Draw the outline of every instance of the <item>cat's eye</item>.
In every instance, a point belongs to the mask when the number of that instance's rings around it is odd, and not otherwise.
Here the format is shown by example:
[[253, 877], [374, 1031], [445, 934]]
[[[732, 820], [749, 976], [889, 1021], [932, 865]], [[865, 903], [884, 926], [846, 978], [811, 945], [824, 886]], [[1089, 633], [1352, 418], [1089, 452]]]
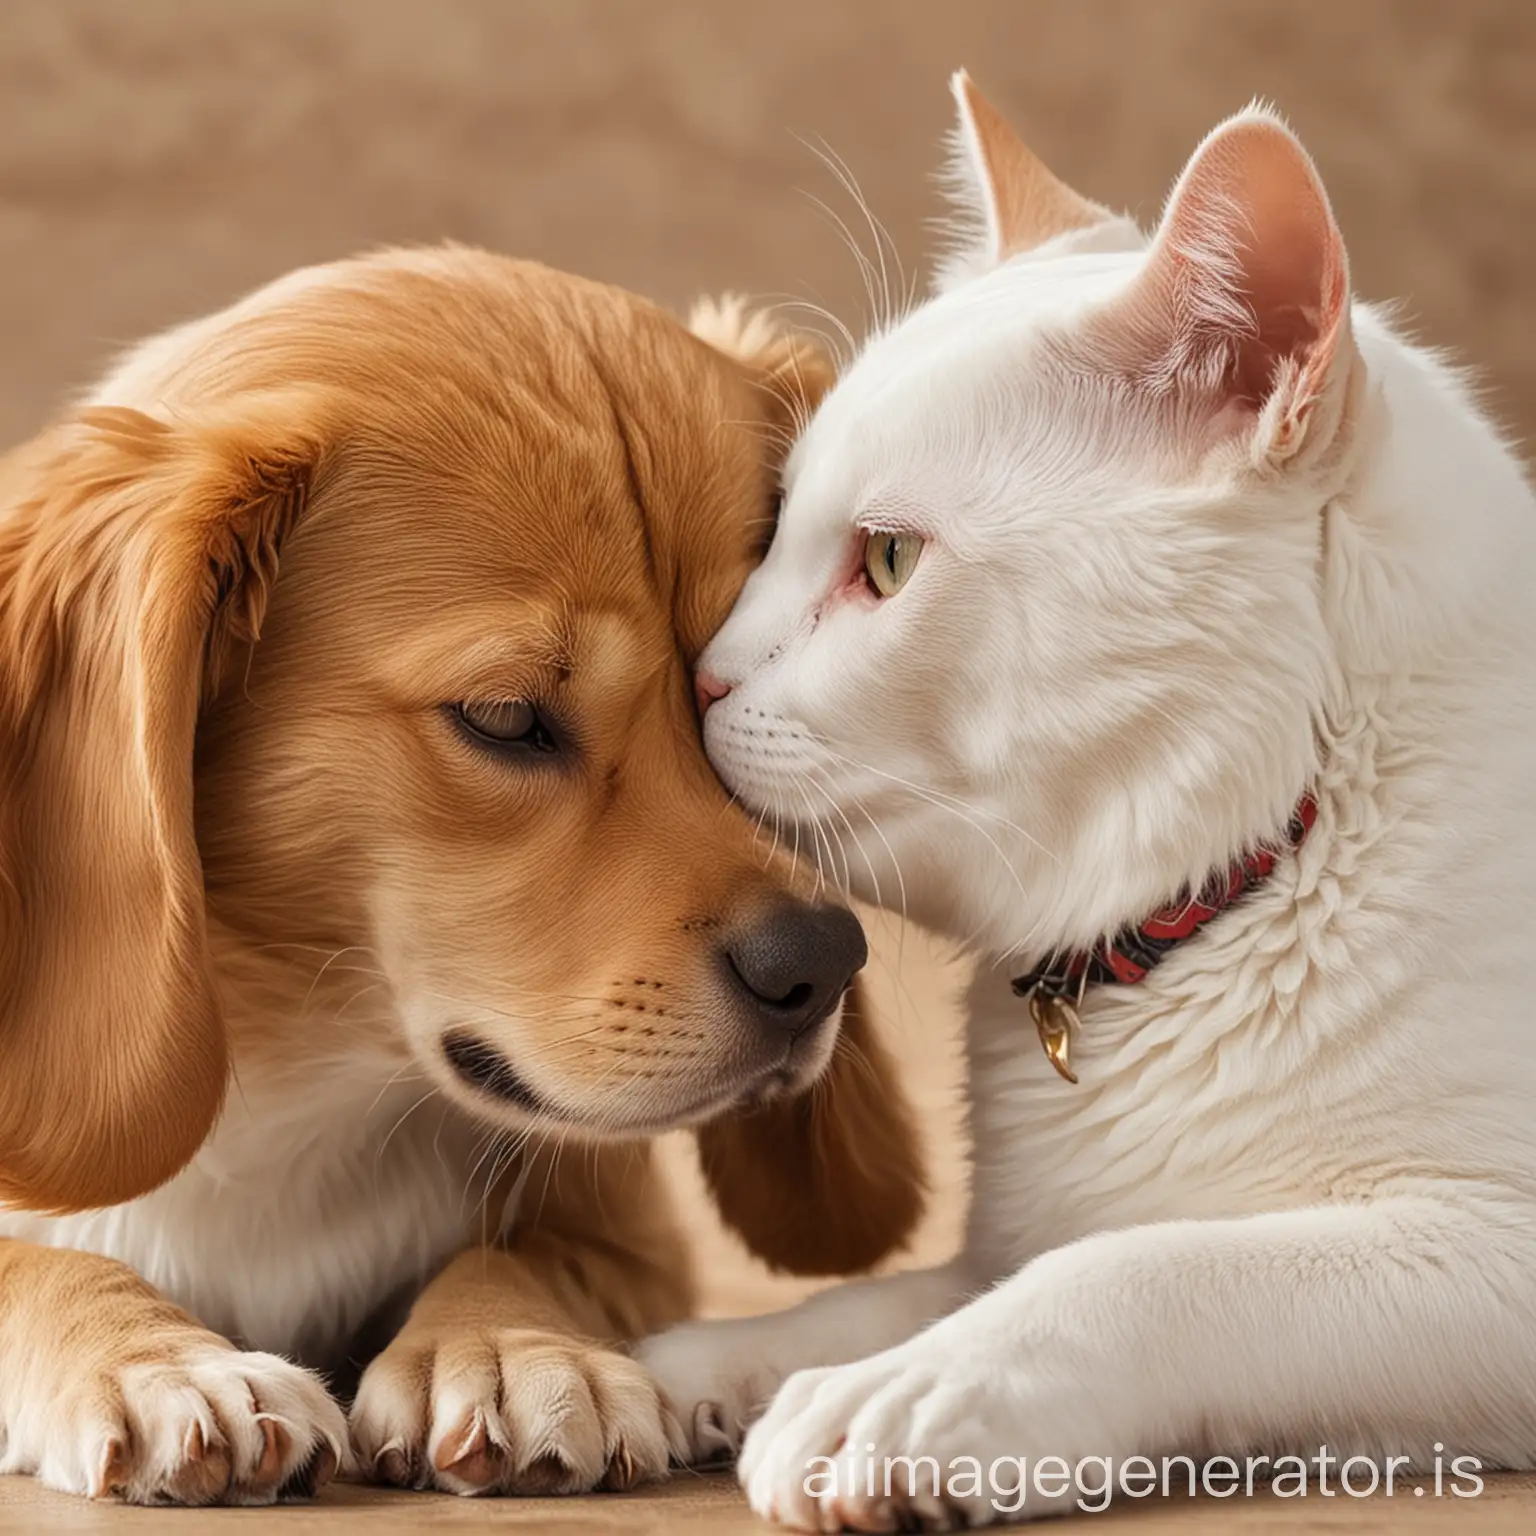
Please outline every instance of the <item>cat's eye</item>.
[[883, 598], [894, 596], [907, 582], [915, 569], [922, 551], [924, 541], [916, 535], [875, 529], [866, 532], [863, 559], [864, 572], [875, 593]]
[[452, 706], [452, 713], [466, 733], [479, 743], [501, 749], [522, 749], [544, 753], [556, 751], [558, 746], [555, 736], [534, 705], [522, 700], [500, 700], [496, 701], [465, 701]]

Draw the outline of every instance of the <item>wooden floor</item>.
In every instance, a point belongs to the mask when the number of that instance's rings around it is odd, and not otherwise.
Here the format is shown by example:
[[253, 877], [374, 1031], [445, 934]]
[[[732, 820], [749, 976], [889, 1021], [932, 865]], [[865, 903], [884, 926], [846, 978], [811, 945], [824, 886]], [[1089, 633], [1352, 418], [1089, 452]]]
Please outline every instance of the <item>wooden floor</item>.
[[[767, 1531], [747, 1510], [732, 1479], [726, 1474], [684, 1477], [650, 1492], [568, 1499], [472, 1500], [334, 1485], [317, 1503], [270, 1510], [171, 1511], [121, 1508], [42, 1492], [24, 1479], [0, 1479], [0, 1534], [50, 1531], [126, 1536], [173, 1529], [177, 1536], [309, 1536], [381, 1536], [405, 1531], [539, 1530], [566, 1536], [659, 1536], [675, 1532], [706, 1532], [726, 1536]], [[1400, 1487], [1394, 1499], [1304, 1498], [1170, 1499], [1118, 1505], [1101, 1517], [1078, 1516], [1078, 1528], [1108, 1520], [1118, 1536], [1147, 1532], [1190, 1532], [1197, 1536], [1274, 1532], [1333, 1531], [1390, 1536], [1526, 1536], [1536, 1528], [1536, 1476], [1491, 1478], [1479, 1499], [1436, 1498], [1424, 1484]]]

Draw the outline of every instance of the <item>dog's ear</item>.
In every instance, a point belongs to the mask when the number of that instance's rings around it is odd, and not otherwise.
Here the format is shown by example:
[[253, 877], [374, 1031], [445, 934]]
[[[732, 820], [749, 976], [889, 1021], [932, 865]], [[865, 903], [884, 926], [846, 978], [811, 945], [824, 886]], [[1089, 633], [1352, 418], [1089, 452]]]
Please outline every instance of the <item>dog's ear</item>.
[[692, 333], [748, 368], [764, 392], [769, 423], [779, 435], [781, 445], [786, 445], [797, 435], [836, 378], [836, 366], [827, 348], [806, 333], [782, 329], [767, 311], [753, 309], [741, 295], [729, 294], [697, 300], [687, 320]]
[[215, 686], [225, 649], [258, 633], [283, 534], [299, 513], [319, 451], [315, 416], [306, 403], [287, 398], [254, 401], [217, 420], [175, 426], [126, 409], [94, 409], [69, 418], [0, 464], [0, 1200], [57, 1211], [112, 1204], [143, 1193], [175, 1173], [196, 1151], [219, 1112], [228, 1075], [225, 1031], [205, 953], [204, 892], [193, 824], [192, 758], [199, 705]]
[[772, 1268], [806, 1276], [844, 1274], [867, 1270], [909, 1240], [924, 1209], [926, 1191], [917, 1123], [900, 1083], [895, 1062], [872, 1028], [863, 991], [857, 984], [847, 995], [836, 1053], [824, 1076], [806, 1093], [704, 1126], [698, 1134], [702, 1171], [724, 1221]]

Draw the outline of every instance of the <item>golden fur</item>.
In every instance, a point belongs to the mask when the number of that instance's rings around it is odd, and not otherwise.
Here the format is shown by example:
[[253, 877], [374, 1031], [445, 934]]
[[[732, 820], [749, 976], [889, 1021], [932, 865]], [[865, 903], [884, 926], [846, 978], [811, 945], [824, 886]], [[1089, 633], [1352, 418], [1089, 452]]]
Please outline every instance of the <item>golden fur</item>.
[[[295, 275], [230, 310], [147, 344], [76, 411], [0, 464], [0, 1194], [47, 1216], [1, 1218], [0, 1262], [0, 1403], [8, 1469], [35, 1470], [58, 1485], [146, 1500], [255, 1502], [321, 1482], [346, 1452], [335, 1410], [313, 1377], [248, 1344], [334, 1368], [352, 1353], [360, 1316], [417, 1296], [406, 1323], [363, 1380], [352, 1423], [365, 1471], [467, 1491], [619, 1486], [662, 1469], [676, 1426], [632, 1361], [608, 1348], [684, 1315], [690, 1300], [685, 1250], [643, 1140], [672, 1124], [702, 1125], [706, 1171], [724, 1213], [770, 1263], [807, 1273], [867, 1267], [908, 1234], [921, 1198], [912, 1131], [888, 1062], [858, 1010], [797, 1059], [787, 1095], [722, 1120], [761, 1079], [760, 1046], [717, 995], [720, 935], [806, 888], [806, 873], [765, 848], [707, 768], [693, 711], [690, 667], [765, 544], [776, 448], [825, 379], [818, 355], [721, 310], [708, 345], [654, 307], [612, 289], [466, 249], [387, 254]], [[393, 1099], [400, 1079], [425, 1083], [444, 1116], [430, 1150], [484, 1195], [462, 1224], [473, 1246], [421, 1287], [448, 1252], [382, 1259], [353, 1187], [394, 1167], [416, 1130], [349, 1141], [347, 1093]], [[219, 1271], [240, 1253], [190, 1258], [209, 1213], [245, 1202], [302, 1255], [325, 1244], [348, 1294], [312, 1298], [331, 1326], [286, 1321]], [[448, 706], [472, 699], [530, 699], [556, 718], [569, 749], [556, 764], [509, 765], [466, 741]], [[444, 1063], [444, 1032], [469, 1024], [570, 1120], [563, 1161], [539, 1118], [489, 1104]]]

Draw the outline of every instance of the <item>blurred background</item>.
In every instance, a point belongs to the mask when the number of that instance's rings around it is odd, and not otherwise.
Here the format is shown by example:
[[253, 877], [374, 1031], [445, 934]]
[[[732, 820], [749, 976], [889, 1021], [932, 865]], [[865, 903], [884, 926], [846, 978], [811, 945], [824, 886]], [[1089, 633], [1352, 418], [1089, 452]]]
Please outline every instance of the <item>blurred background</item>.
[[[385, 243], [453, 238], [575, 269], [683, 307], [699, 292], [731, 289], [822, 304], [858, 332], [867, 311], [861, 275], [824, 203], [873, 250], [859, 210], [811, 145], [843, 157], [911, 275], [924, 270], [951, 71], [963, 63], [1057, 172], [1092, 196], [1152, 219], [1183, 160], [1208, 127], [1258, 94], [1278, 102], [1314, 152], [1333, 195], [1362, 295], [1401, 300], [1417, 334], [1477, 365], [1495, 414], [1523, 441], [1536, 424], [1536, 3], [1519, 0], [780, 0], [750, 6], [731, 0], [209, 0], [4, 0], [0, 19], [0, 445], [30, 433], [120, 346], [295, 267]], [[872, 972], [885, 1015], [929, 1115], [939, 1197], [921, 1248], [925, 1259], [953, 1244], [963, 1206], [953, 1002], [959, 971], [933, 944], [884, 926]], [[784, 1298], [711, 1237], [712, 1306], [728, 1311]], [[1020, 1050], [1036, 1048], [1021, 1016]]]
[[1257, 94], [1278, 101], [1315, 153], [1336, 201], [1361, 293], [1402, 299], [1425, 338], [1457, 349], [1486, 371], [1500, 415], [1523, 434], [1536, 427], [1536, 6], [1528, 0], [778, 0], [481, 0], [5, 0], [0, 30], [0, 442], [25, 434], [124, 341], [225, 301], [286, 269], [383, 243], [455, 238], [573, 268], [679, 305], [720, 287], [818, 300], [858, 328], [864, 299], [856, 266], [814, 196], [867, 236], [850, 201], [804, 141], [827, 144], [848, 162], [910, 271], [924, 264], [951, 70], [964, 63], [1057, 172], [1092, 196], [1151, 217], [1190, 148], [1213, 123]]

